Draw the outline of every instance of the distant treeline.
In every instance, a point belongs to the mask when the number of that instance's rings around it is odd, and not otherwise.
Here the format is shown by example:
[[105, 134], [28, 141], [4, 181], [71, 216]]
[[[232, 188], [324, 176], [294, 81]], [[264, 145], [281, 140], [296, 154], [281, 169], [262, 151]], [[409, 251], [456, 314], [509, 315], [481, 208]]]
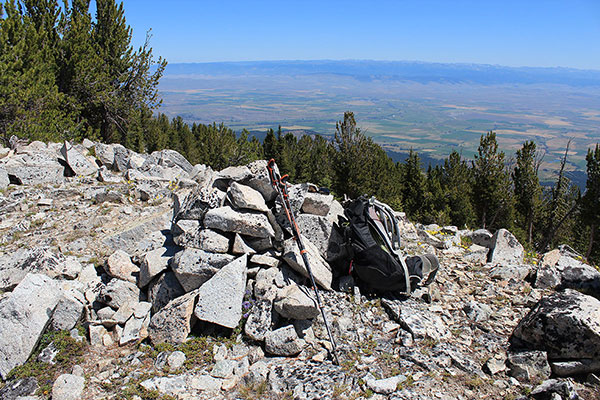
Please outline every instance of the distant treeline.
[[567, 148], [553, 186], [541, 188], [538, 176], [540, 158], [534, 142], [528, 141], [516, 153], [514, 163], [509, 163], [505, 154], [499, 150], [494, 131], [482, 135], [477, 153], [473, 160], [466, 160], [455, 150], [439, 165], [423, 170], [418, 153], [411, 150], [404, 162], [394, 162], [382, 147], [361, 132], [351, 112], [345, 113], [343, 120], [338, 122], [332, 140], [316, 135], [297, 136], [269, 130], [262, 142], [244, 130], [239, 134], [223, 125], [186, 124], [181, 117], [170, 119], [163, 114], [156, 116], [153, 110], [160, 105], [156, 87], [167, 63], [162, 60], [154, 63], [148, 42], [136, 51], [131, 46], [131, 29], [125, 22], [123, 7], [112, 0], [98, 0], [95, 19], [89, 14], [89, 0], [73, 0], [61, 7], [56, 0], [6, 0], [0, 7], [0, 135], [6, 143], [11, 135], [37, 140], [53, 141], [90, 139], [121, 143], [135, 151], [146, 152], [169, 148], [179, 151], [193, 163], [204, 163], [216, 169], [248, 163], [254, 160], [275, 158], [282, 172], [289, 174], [292, 182], [310, 182], [330, 188], [336, 196], [354, 198], [362, 194], [373, 195], [395, 208], [406, 212], [410, 219], [424, 223], [451, 224], [461, 227], [508, 228], [531, 249], [542, 251], [559, 244], [568, 244], [595, 262], [600, 262], [600, 150], [598, 145], [587, 153], [587, 180], [584, 194], [566, 177]]

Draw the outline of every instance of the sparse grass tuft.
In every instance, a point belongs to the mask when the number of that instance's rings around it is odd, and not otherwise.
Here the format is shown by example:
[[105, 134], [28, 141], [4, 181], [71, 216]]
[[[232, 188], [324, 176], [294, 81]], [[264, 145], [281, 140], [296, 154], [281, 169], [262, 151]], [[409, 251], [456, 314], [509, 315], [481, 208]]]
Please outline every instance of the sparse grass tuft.
[[[70, 372], [72, 366], [81, 362], [87, 346], [86, 342], [80, 342], [70, 337], [69, 331], [52, 331], [43, 335], [37, 348], [26, 363], [13, 369], [9, 374], [9, 379], [20, 379], [30, 377], [36, 378], [40, 387], [37, 393], [40, 395], [47, 395], [51, 392], [53, 383], [59, 375], [66, 372]], [[58, 353], [55, 358], [55, 365], [37, 361], [38, 356], [50, 343], [54, 343]]]
[[238, 391], [238, 394], [242, 399], [249, 400], [259, 399], [268, 393], [268, 384], [266, 380], [258, 384], [254, 384], [242, 385]]

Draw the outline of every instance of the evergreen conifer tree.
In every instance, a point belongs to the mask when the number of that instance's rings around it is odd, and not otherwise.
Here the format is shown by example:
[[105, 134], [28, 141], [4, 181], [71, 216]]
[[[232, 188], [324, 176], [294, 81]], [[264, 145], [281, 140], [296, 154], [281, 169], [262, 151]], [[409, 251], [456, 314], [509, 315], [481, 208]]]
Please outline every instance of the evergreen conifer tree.
[[589, 227], [589, 239], [586, 254], [586, 258], [597, 262], [600, 258], [600, 223], [600, 147], [596, 143], [595, 150], [589, 149], [586, 157], [587, 167], [587, 174], [586, 191], [583, 197], [583, 202], [582, 213], [586, 222]]
[[541, 205], [541, 197], [542, 191], [537, 173], [538, 167], [538, 163], [536, 159], [536, 144], [532, 141], [526, 141], [516, 154], [516, 165], [513, 171], [512, 176], [514, 187], [516, 209], [518, 217], [519, 227], [525, 234], [526, 241], [531, 245], [533, 240], [534, 226], [534, 222], [539, 213]]
[[447, 205], [449, 209], [450, 219], [451, 223], [459, 227], [472, 226], [475, 221], [475, 214], [472, 202], [472, 191], [473, 185], [472, 172], [466, 161], [462, 160], [460, 154], [454, 150], [444, 162], [442, 177], [442, 184], [447, 200]]
[[498, 150], [495, 132], [489, 131], [486, 135], [482, 135], [473, 166], [474, 183], [473, 192], [473, 201], [478, 219], [481, 227], [490, 229], [503, 228], [511, 229], [512, 221], [511, 219], [513, 207], [512, 203], [510, 179], [505, 167], [505, 154]]

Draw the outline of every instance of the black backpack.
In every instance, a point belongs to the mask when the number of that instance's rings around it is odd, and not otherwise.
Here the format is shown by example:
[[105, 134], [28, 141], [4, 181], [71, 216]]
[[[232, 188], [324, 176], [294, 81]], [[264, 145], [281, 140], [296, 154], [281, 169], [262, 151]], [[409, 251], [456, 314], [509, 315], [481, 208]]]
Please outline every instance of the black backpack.
[[347, 221], [343, 224], [346, 247], [349, 255], [349, 273], [355, 275], [372, 290], [384, 292], [399, 292], [408, 295], [419, 285], [426, 285], [433, 281], [439, 264], [436, 257], [432, 255], [420, 256], [413, 256], [405, 260], [400, 248], [400, 233], [397, 219], [392, 209], [387, 205], [378, 201], [373, 196], [369, 199], [364, 195], [346, 205], [344, 212]]

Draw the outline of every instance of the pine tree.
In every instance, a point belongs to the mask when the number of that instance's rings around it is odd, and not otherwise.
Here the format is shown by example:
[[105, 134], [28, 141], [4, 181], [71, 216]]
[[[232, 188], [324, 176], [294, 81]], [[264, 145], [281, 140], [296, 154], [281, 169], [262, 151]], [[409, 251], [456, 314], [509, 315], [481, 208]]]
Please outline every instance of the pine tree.
[[600, 147], [596, 143], [595, 150], [589, 149], [586, 157], [587, 167], [587, 172], [586, 191], [583, 197], [582, 206], [582, 213], [586, 222], [589, 227], [589, 239], [586, 254], [586, 258], [597, 262], [600, 258], [600, 245], [598, 245], [600, 236]]
[[269, 160], [278, 158], [278, 140], [274, 133], [273, 129], [268, 129], [267, 133], [263, 142], [263, 151], [265, 158]]
[[516, 210], [518, 214], [519, 228], [523, 230], [527, 243], [532, 244], [534, 222], [540, 211], [542, 190], [539, 181], [537, 173], [539, 164], [536, 158], [536, 144], [532, 141], [528, 141], [523, 144], [521, 149], [517, 151], [516, 165], [513, 171], [512, 176], [514, 187]]
[[3, 7], [5, 14], [0, 20], [0, 134], [5, 142], [12, 135], [47, 141], [68, 138], [74, 128], [74, 116], [64, 95], [60, 93], [56, 85], [56, 72], [54, 43], [57, 39], [56, 27], [59, 17], [57, 3], [50, 1], [29, 1], [17, 3], [13, 0], [7, 0]]
[[442, 185], [443, 175], [443, 170], [440, 166], [433, 167], [430, 165], [427, 170], [425, 182], [425, 187], [424, 202], [421, 220], [422, 223], [434, 223], [442, 225], [447, 225], [451, 223], [450, 216], [450, 210], [447, 204], [447, 200], [445, 191]]
[[422, 171], [420, 158], [417, 152], [410, 149], [409, 155], [404, 166], [403, 181], [402, 199], [404, 210], [411, 219], [418, 220], [422, 219], [422, 211], [425, 201], [425, 178]]
[[506, 170], [504, 153], [498, 150], [495, 132], [489, 131], [486, 135], [482, 135], [473, 166], [474, 183], [473, 192], [473, 200], [477, 216], [482, 228], [490, 229], [503, 228], [510, 229], [512, 224], [512, 215], [513, 207], [510, 192], [511, 187], [509, 176]]
[[461, 156], [455, 149], [444, 162], [442, 177], [442, 183], [443, 189], [446, 195], [450, 218], [451, 223], [460, 227], [465, 227], [473, 226], [475, 219], [475, 213], [472, 202], [473, 195], [472, 194], [473, 183], [472, 172], [468, 166], [466, 161], [462, 160]]

